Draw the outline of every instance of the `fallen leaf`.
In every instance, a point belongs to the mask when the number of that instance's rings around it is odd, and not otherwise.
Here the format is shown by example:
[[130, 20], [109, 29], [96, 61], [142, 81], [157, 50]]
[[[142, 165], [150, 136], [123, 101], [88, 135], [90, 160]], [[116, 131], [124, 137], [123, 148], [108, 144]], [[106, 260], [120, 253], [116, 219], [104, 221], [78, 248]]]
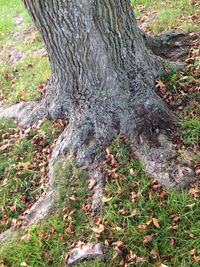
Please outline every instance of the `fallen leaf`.
[[21, 237], [22, 242], [23, 241], [29, 241], [31, 239], [31, 235], [29, 234], [27, 234]]
[[76, 196], [75, 195], [71, 195], [73, 196], [69, 197], [70, 200], [75, 201], [76, 200]]
[[108, 197], [108, 198], [104, 196], [102, 200], [104, 204], [105, 203], [106, 203], [112, 200], [112, 197]]
[[101, 234], [104, 230], [104, 225], [100, 224], [97, 226], [93, 227], [93, 231], [97, 234]]
[[99, 217], [95, 217], [93, 220], [93, 224], [96, 225], [100, 225], [102, 219]]
[[140, 232], [146, 232], [147, 228], [147, 224], [143, 224], [145, 223], [141, 224], [138, 226], [139, 233]]
[[162, 92], [160, 93], [165, 93], [166, 91], [166, 86], [163, 82], [162, 80], [158, 79], [156, 81], [156, 88], [157, 88]]
[[196, 262], [200, 262], [200, 256], [194, 256], [194, 261]]
[[135, 175], [136, 171], [135, 170], [131, 168], [129, 171], [129, 172], [131, 175]]
[[147, 244], [151, 242], [153, 238], [154, 234], [149, 235], [145, 236], [143, 240], [143, 244]]
[[146, 258], [144, 257], [139, 257], [137, 256], [136, 260], [136, 264], [141, 262], [145, 262], [146, 260]]
[[159, 229], [160, 228], [159, 221], [158, 219], [154, 218], [152, 218], [152, 221], [155, 227]]
[[138, 196], [136, 192], [134, 191], [132, 191], [131, 194], [131, 198], [132, 202], [136, 202], [138, 200]]
[[192, 249], [189, 253], [189, 257], [190, 256], [192, 257], [196, 255], [196, 249]]
[[153, 249], [152, 249], [150, 253], [150, 257], [153, 259], [156, 259], [158, 256], [158, 252], [155, 248]]
[[138, 216], [140, 213], [139, 209], [133, 209], [130, 216], [133, 217]]

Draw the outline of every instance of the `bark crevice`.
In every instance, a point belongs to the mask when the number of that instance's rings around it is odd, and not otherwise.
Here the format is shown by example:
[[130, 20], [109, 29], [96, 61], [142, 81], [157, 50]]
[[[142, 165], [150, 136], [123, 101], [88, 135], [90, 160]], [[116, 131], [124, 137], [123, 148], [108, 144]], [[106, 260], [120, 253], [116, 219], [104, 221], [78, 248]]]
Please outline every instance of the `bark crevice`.
[[27, 213], [25, 220], [29, 226], [32, 223], [37, 223], [51, 213], [56, 203], [58, 189], [62, 181], [55, 182], [54, 169], [56, 162], [64, 156], [73, 158], [75, 163], [79, 167], [86, 167], [89, 175], [94, 177], [97, 183], [94, 189], [93, 210], [98, 211], [101, 206], [101, 198], [103, 194], [104, 178], [98, 164], [105, 156], [106, 146], [120, 133], [124, 134], [130, 141], [133, 149], [139, 160], [143, 161], [145, 169], [150, 175], [154, 175], [162, 185], [169, 187], [184, 187], [195, 180], [194, 173], [191, 168], [187, 168], [178, 164], [176, 147], [165, 136], [176, 127], [178, 119], [155, 92], [155, 79], [163, 70], [163, 61], [153, 54], [166, 56], [170, 49], [179, 48], [178, 39], [184, 37], [184, 34], [166, 34], [154, 37], [146, 35], [139, 30], [128, 0], [112, 0], [108, 1], [100, 0], [36, 0], [32, 1], [23, 0], [44, 41], [49, 57], [51, 68], [51, 77], [45, 98], [38, 102], [25, 102], [0, 110], [0, 117], [7, 117], [19, 120], [22, 126], [26, 126], [36, 122], [45, 116], [51, 119], [64, 118], [69, 115], [69, 124], [58, 139], [53, 151], [49, 166], [49, 187], [45, 195], [40, 198]]
[[8, 118], [12, 119], [17, 120], [22, 127], [26, 127], [30, 125], [31, 124], [37, 123], [40, 120], [45, 117], [47, 117], [48, 114], [45, 107], [43, 106], [43, 102], [37, 101], [31, 101], [29, 102], [22, 102], [12, 105], [8, 107], [1, 107], [0, 110], [0, 118]]

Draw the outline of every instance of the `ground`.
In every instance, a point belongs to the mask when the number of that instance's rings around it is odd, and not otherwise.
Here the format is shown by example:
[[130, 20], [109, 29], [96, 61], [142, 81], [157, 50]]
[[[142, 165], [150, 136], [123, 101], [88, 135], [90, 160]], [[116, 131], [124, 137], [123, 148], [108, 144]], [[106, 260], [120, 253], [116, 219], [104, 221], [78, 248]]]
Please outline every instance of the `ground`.
[[[120, 136], [107, 148], [105, 161], [101, 163], [102, 169], [107, 177], [103, 202], [104, 207], [99, 214], [93, 214], [91, 208], [93, 180], [87, 181], [87, 172], [76, 168], [72, 159], [61, 159], [55, 167], [57, 174], [55, 181], [59, 179], [63, 181], [63, 186], [59, 188], [59, 197], [57, 201], [57, 210], [49, 219], [37, 226], [33, 226], [26, 231], [19, 231], [14, 239], [0, 248], [0, 266], [63, 266], [63, 262], [71, 248], [78, 246], [89, 241], [102, 241], [107, 251], [105, 262], [100, 262], [93, 260], [77, 266], [199, 266], [200, 258], [199, 205], [200, 186], [199, 181], [186, 190], [168, 192], [153, 179], [143, 172], [142, 165], [132, 153], [124, 136]], [[46, 191], [48, 185], [47, 170], [48, 161], [55, 142], [67, 122], [59, 120], [51, 122], [43, 119], [40, 124], [24, 130], [18, 128], [12, 121], [0, 120], [0, 234], [11, 226], [19, 229], [27, 209], [31, 206], [38, 197]], [[0, 60], [0, 98], [1, 104], [9, 104], [18, 102], [22, 100], [33, 100], [41, 98], [44, 93], [44, 89], [49, 77], [49, 68], [47, 56], [40, 39], [27, 14], [20, 0], [7, 1], [3, 0], [0, 5]], [[173, 138], [174, 142], [178, 145], [180, 154], [184, 160], [190, 159], [195, 165], [197, 176], [200, 175], [199, 156], [200, 136], [200, 111], [199, 74], [200, 62], [198, 46], [199, 42], [197, 33], [191, 33], [190, 52], [186, 59], [187, 67], [179, 72], [169, 70], [155, 81], [158, 92], [181, 118], [181, 128]], [[173, 27], [179, 27], [191, 32], [198, 30], [198, 1], [151, 1], [131, 1], [135, 8], [139, 23], [146, 31], [156, 33]]]

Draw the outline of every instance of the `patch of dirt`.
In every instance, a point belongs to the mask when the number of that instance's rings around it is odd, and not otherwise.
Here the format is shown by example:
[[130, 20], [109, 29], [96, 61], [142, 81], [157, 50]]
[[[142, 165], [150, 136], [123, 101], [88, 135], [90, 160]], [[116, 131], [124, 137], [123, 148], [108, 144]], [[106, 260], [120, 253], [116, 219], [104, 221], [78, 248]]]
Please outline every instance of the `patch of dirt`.
[[47, 56], [47, 52], [45, 48], [41, 48], [41, 49], [31, 52], [31, 55], [42, 57]]
[[20, 50], [13, 48], [9, 48], [7, 49], [2, 49], [2, 51], [0, 51], [0, 60], [7, 62], [5, 63], [8, 64], [14, 64], [18, 62], [22, 59], [23, 59], [25, 55]]
[[15, 24], [15, 25], [19, 25], [23, 23], [24, 21], [23, 17], [19, 16], [15, 16], [13, 19], [13, 20]]

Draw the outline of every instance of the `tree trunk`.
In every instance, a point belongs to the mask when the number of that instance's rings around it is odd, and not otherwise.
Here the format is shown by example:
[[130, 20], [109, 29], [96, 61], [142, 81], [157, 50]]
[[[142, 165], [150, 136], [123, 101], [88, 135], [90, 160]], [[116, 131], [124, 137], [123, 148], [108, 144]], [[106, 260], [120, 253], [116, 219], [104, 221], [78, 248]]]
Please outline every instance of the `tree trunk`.
[[98, 210], [100, 204], [99, 200], [103, 193], [103, 176], [98, 164], [99, 160], [103, 158], [106, 147], [116, 135], [123, 134], [128, 138], [135, 153], [144, 163], [145, 170], [151, 175], [155, 176], [157, 180], [167, 187], [183, 187], [195, 180], [194, 171], [187, 167], [177, 165], [176, 147], [165, 136], [177, 124], [177, 118], [162, 100], [155, 92], [154, 80], [163, 70], [162, 61], [156, 56], [149, 52], [149, 47], [152, 51], [156, 51], [155, 40], [146, 36], [138, 27], [128, 0], [23, 0], [25, 5], [42, 37], [46, 47], [51, 67], [51, 76], [46, 95], [40, 102], [20, 103], [6, 110], [0, 112], [0, 117], [5, 116], [19, 118], [24, 126], [30, 124], [47, 115], [50, 119], [61, 118], [69, 118], [69, 124], [59, 138], [55, 146], [49, 166], [50, 172], [50, 188], [46, 197], [39, 199], [31, 209], [27, 217], [28, 222], [36, 222], [46, 216], [51, 209], [56, 190], [52, 180], [54, 163], [64, 154], [72, 156], [78, 166], [87, 166], [89, 175], [97, 180], [94, 195], [93, 210]]
[[135, 136], [143, 132], [151, 133], [157, 128], [165, 126], [174, 119], [172, 114], [154, 91], [154, 79], [162, 67], [147, 50], [137, 25], [128, 0], [94, 1], [87, 0], [83, 1], [41, 0], [32, 1], [24, 0], [25, 4], [43, 38], [48, 53], [51, 66], [51, 79], [44, 104], [50, 118], [67, 117], [76, 124], [80, 124], [85, 132], [84, 134], [87, 139], [95, 135], [96, 139], [110, 141], [117, 133], [121, 132], [128, 136], [133, 135]]
[[[174, 157], [171, 151], [173, 146], [169, 146], [169, 142], [157, 136], [163, 128], [167, 132], [176, 124], [177, 118], [155, 92], [154, 87], [154, 79], [161, 71], [163, 67], [158, 58], [151, 54], [145, 44], [144, 37], [138, 27], [128, 0], [64, 0], [24, 0], [25, 5], [30, 14], [44, 41], [48, 53], [51, 66], [51, 77], [46, 96], [42, 102], [43, 108], [51, 119], [68, 117], [70, 122], [68, 126], [58, 141], [57, 146], [53, 154], [52, 163], [63, 153], [69, 153], [73, 154], [78, 165], [91, 165], [98, 161], [102, 156], [108, 143], [119, 133], [123, 133], [131, 142], [136, 154], [146, 162], [147, 170], [153, 174], [157, 173], [157, 167], [161, 170], [166, 163]], [[162, 184], [168, 184], [167, 179], [176, 180], [166, 169], [167, 177], [161, 175]], [[163, 158], [165, 158], [165, 163], [163, 166]], [[158, 166], [154, 166], [157, 160]]]

